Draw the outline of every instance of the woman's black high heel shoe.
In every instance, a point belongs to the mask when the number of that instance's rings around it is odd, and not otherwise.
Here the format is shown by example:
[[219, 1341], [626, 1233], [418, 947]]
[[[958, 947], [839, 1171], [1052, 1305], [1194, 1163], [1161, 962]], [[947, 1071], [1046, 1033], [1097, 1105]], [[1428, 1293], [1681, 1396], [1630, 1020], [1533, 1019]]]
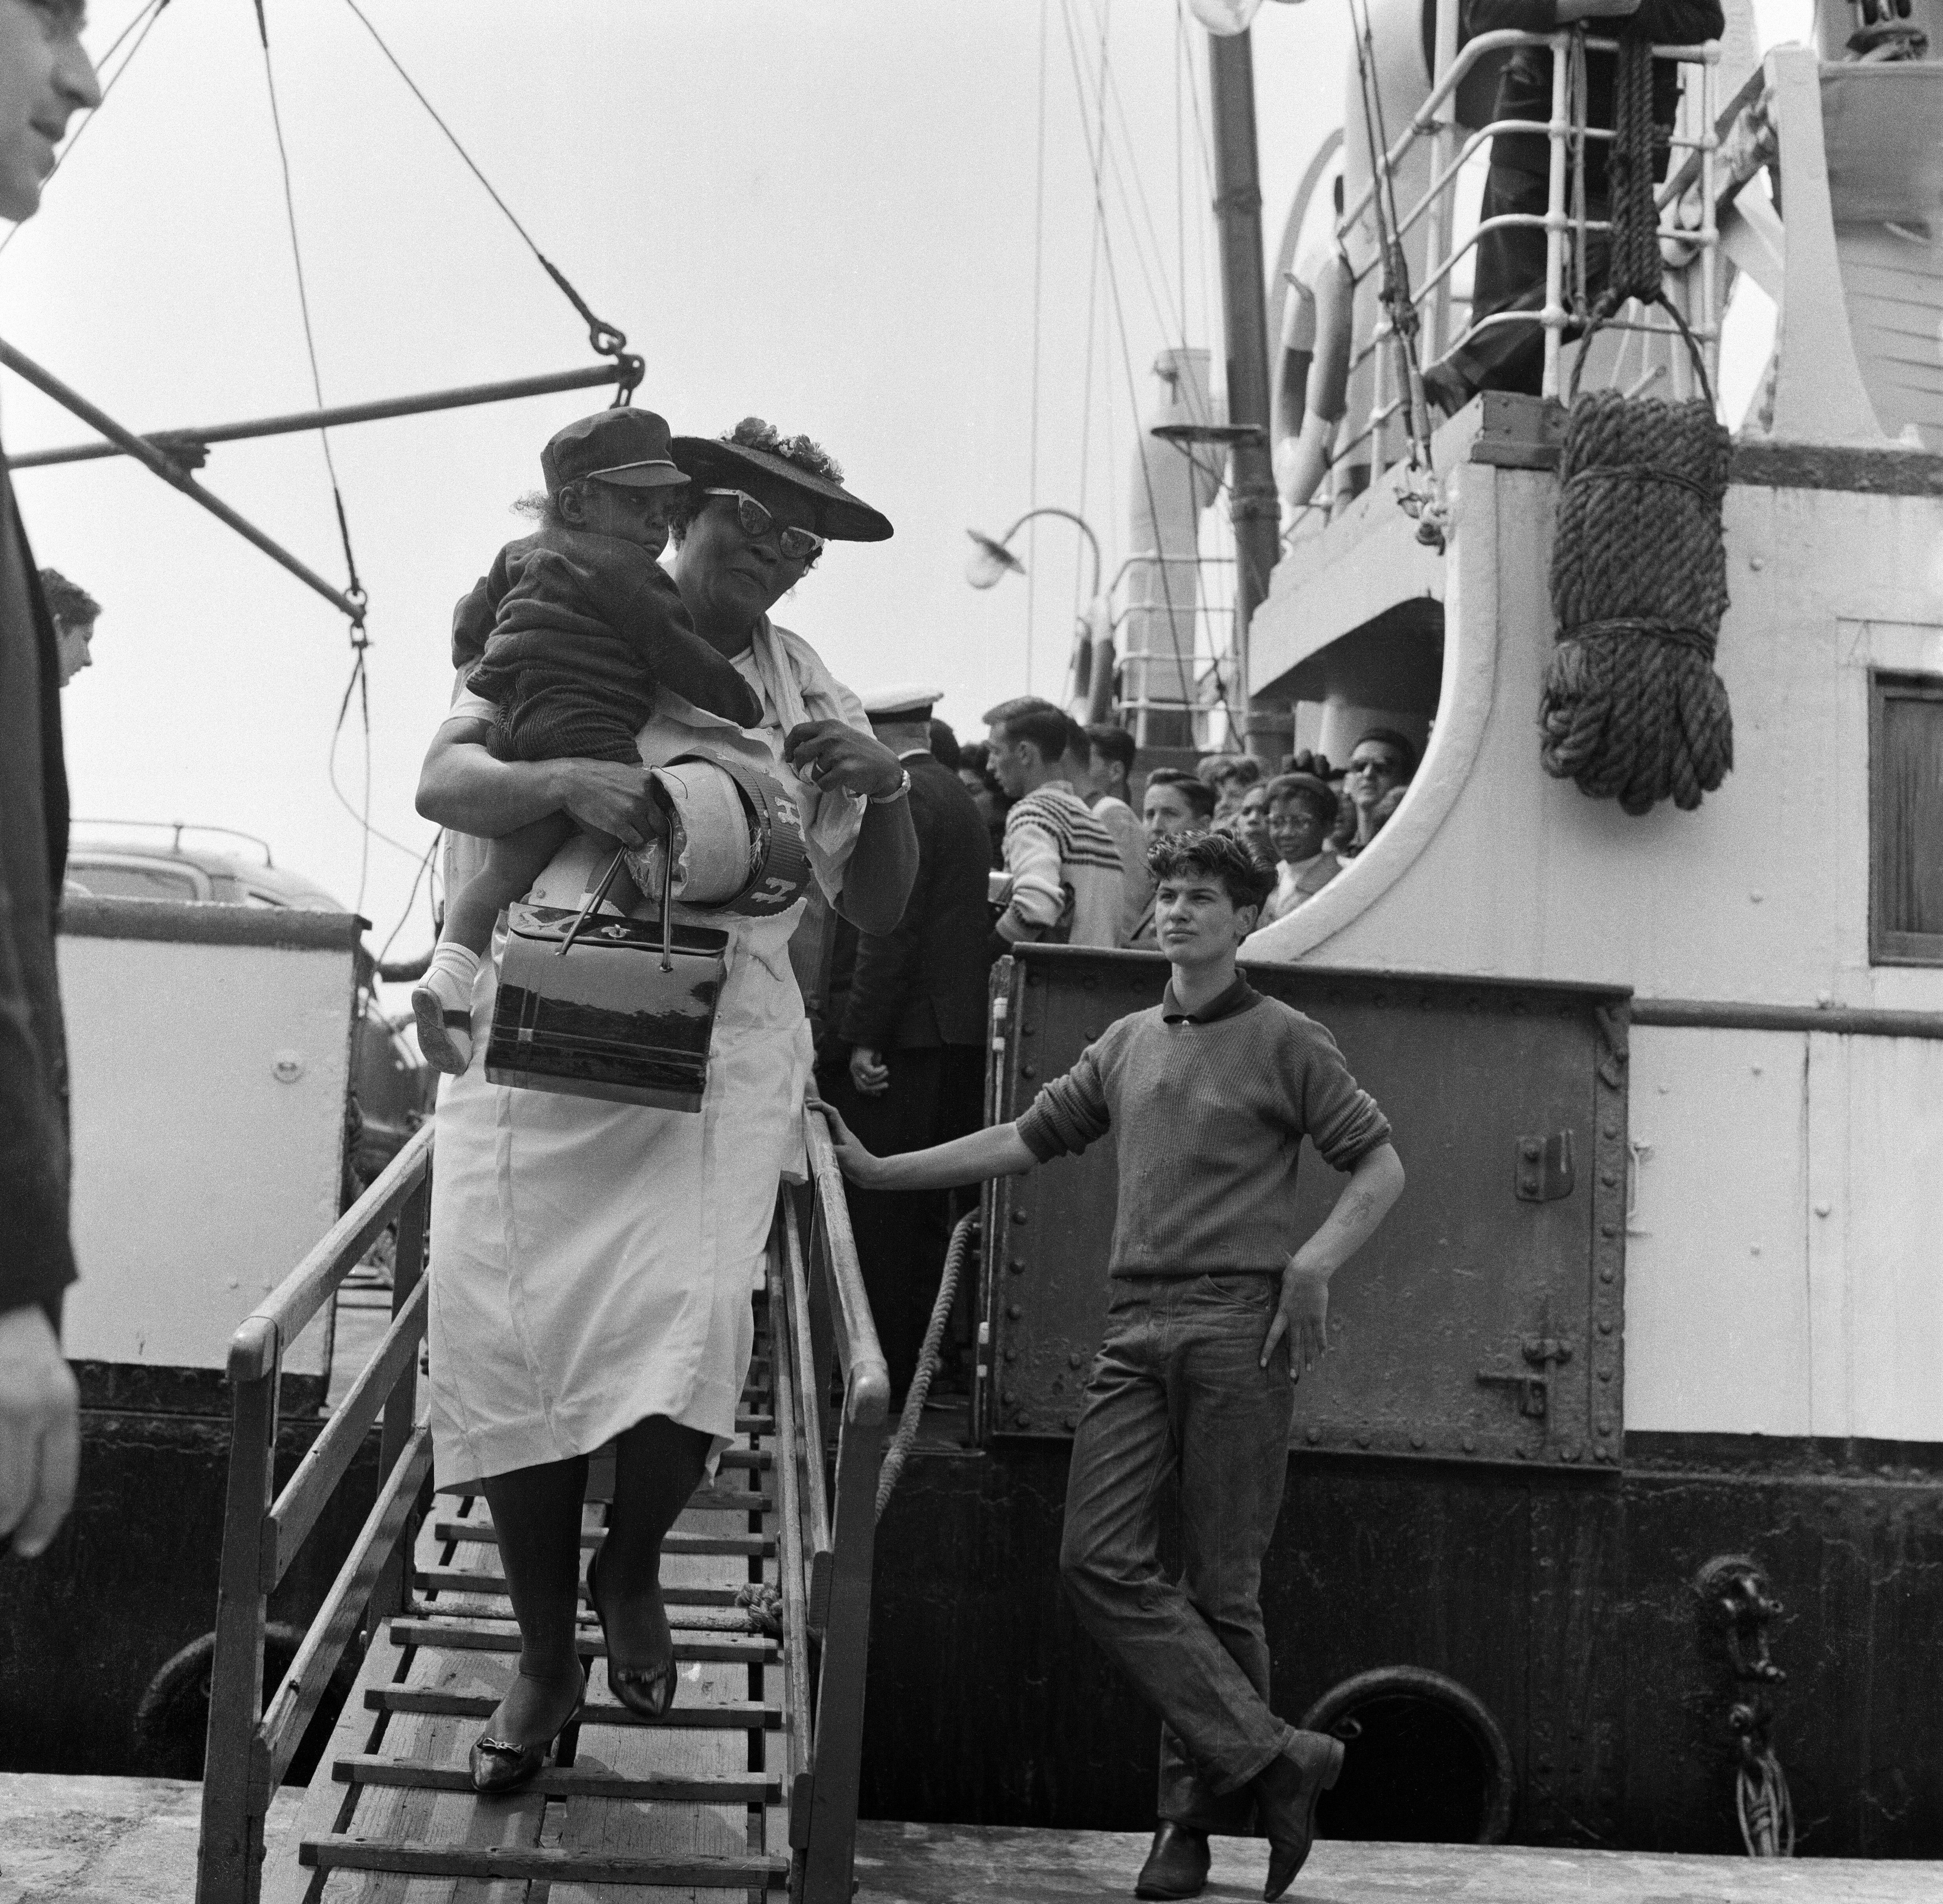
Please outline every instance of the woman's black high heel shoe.
[[533, 1744], [521, 1746], [483, 1734], [471, 1746], [469, 1759], [471, 1781], [474, 1792], [483, 1795], [503, 1795], [516, 1791], [529, 1784], [544, 1766], [560, 1735], [580, 1718], [585, 1703], [585, 1686], [584, 1681], [581, 1694], [572, 1712], [553, 1736]]
[[616, 1662], [597, 1593], [597, 1569], [601, 1549], [597, 1547], [590, 1556], [586, 1575], [588, 1599], [602, 1628], [603, 1640], [607, 1641], [607, 1678], [610, 1689], [623, 1706], [639, 1716], [654, 1721], [665, 1718], [674, 1703], [678, 1679], [671, 1638], [669, 1657], [663, 1664], [649, 1669], [621, 1667]]

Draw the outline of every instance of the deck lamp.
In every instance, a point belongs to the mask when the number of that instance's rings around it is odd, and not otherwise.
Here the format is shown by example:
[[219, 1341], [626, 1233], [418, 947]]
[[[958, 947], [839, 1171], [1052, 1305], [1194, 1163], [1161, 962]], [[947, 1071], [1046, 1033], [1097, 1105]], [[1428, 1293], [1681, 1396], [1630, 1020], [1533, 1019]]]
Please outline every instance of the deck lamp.
[[1110, 693], [1112, 625], [1111, 607], [1101, 595], [1101, 555], [1098, 538], [1088, 522], [1076, 512], [1052, 505], [1029, 510], [998, 538], [970, 528], [966, 532], [975, 547], [965, 562], [965, 579], [971, 586], [982, 591], [994, 587], [1008, 573], [1026, 574], [1025, 565], [1007, 546], [1026, 524], [1041, 516], [1057, 516], [1074, 524], [1084, 537], [1090, 554], [1091, 577], [1088, 601], [1076, 625], [1071, 672], [1073, 700], [1088, 705], [1088, 718], [1101, 719], [1100, 683], [1105, 682]]
[[1025, 573], [1024, 565], [1000, 542], [977, 530], [966, 530], [975, 548], [967, 558], [965, 571], [966, 581], [975, 588], [985, 590], [994, 586], [1008, 573]]

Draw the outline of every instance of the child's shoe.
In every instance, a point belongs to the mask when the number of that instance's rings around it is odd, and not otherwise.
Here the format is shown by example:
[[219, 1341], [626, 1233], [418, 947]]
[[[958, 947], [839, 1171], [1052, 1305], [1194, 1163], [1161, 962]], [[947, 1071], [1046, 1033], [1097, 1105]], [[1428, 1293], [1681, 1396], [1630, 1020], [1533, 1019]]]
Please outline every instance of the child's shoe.
[[422, 1055], [437, 1071], [454, 1076], [462, 1074], [469, 1065], [472, 1053], [471, 1004], [479, 957], [463, 947], [440, 945], [424, 978], [412, 992], [411, 1003]]

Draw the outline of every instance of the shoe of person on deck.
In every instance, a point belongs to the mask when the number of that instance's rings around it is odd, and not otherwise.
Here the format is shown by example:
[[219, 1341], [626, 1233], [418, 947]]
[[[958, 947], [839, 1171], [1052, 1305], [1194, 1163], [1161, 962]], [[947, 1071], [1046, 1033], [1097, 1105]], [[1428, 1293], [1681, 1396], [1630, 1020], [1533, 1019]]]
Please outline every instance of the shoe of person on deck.
[[1266, 1904], [1280, 1897], [1303, 1866], [1312, 1844], [1315, 1807], [1321, 1792], [1337, 1783], [1346, 1752], [1342, 1742], [1327, 1734], [1294, 1730], [1288, 1746], [1252, 1782], [1260, 1827], [1269, 1841], [1270, 1859], [1263, 1896]]
[[1210, 1849], [1207, 1833], [1169, 1820], [1160, 1822], [1149, 1854], [1138, 1875], [1133, 1894], [1142, 1899], [1184, 1899], [1198, 1896], [1205, 1887], [1210, 1866]]

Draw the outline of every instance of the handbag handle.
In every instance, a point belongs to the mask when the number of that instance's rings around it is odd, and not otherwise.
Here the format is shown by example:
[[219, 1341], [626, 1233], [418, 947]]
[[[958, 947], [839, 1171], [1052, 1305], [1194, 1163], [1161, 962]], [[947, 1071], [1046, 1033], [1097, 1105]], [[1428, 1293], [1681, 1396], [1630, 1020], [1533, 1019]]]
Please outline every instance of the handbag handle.
[[[605, 898], [625, 862], [625, 851], [617, 851], [597, 887], [587, 895], [576, 917], [557, 948], [556, 957], [564, 957], [590, 917]], [[667, 946], [664, 943], [664, 970], [669, 969]]]
[[[556, 951], [556, 957], [565, 957], [589, 917], [603, 901], [625, 862], [625, 849], [617, 851], [598, 885], [588, 895], [575, 919]], [[674, 970], [672, 957], [672, 890], [673, 852], [665, 851], [661, 902], [662, 941], [660, 969], [665, 973]]]

